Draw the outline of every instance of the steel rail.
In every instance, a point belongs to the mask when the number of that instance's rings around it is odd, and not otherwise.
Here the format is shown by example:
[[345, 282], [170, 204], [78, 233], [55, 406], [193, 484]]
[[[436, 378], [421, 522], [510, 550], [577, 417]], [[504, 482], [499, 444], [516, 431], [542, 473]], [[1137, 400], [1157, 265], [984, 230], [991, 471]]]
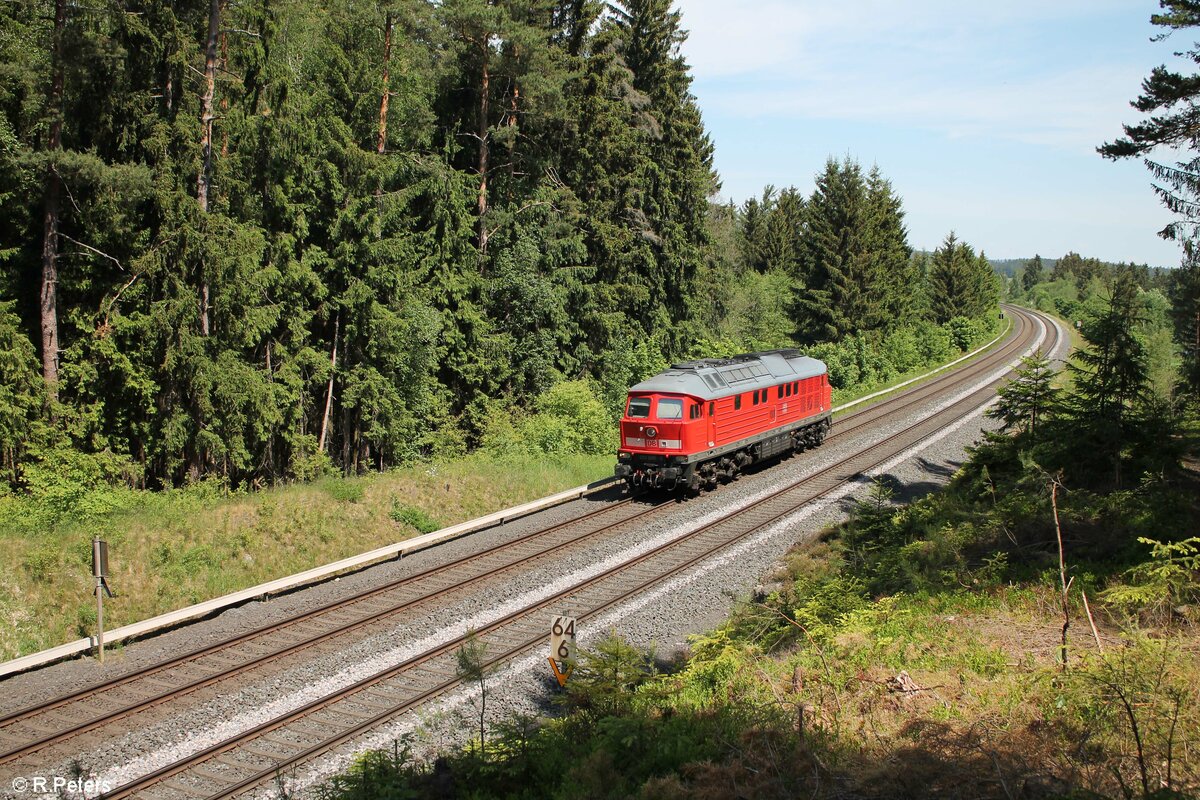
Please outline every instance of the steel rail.
[[[370, 625], [379, 623], [394, 615], [523, 565], [561, 549], [595, 537], [653, 512], [668, 501], [664, 501], [596, 529], [587, 531], [532, 554], [491, 568], [446, 587], [395, 603], [382, 610], [254, 657], [247, 661], [118, 707], [86, 721], [46, 735], [0, 753], [0, 765], [75, 736], [260, 667], [277, 660]], [[229, 640], [217, 643], [152, 666], [149, 670], [114, 679], [107, 683], [55, 699], [46, 704], [13, 714], [1, 722], [24, 721], [112, 688], [154, 675], [166, 669], [293, 627], [302, 622], [344, 610], [365, 601], [454, 570], [472, 566], [484, 558], [516, 548], [532, 541], [630, 505], [631, 497], [618, 502], [490, 548], [356, 594], [271, 625], [264, 626]]]
[[[119, 708], [71, 728], [54, 733], [0, 754], [1, 764], [45, 747], [256, 668], [335, 637], [380, 621], [420, 603], [488, 578], [638, 519], [660, 508], [661, 503], [626, 518], [476, 575], [462, 582], [373, 613], [369, 616], [261, 655], [248, 661]], [[261, 628], [154, 665], [143, 672], [120, 677], [0, 718], [0, 724], [30, 717], [172, 667], [285, 629], [318, 616], [342, 609], [403, 586], [519, 546], [536, 538], [609, 512], [628, 503], [626, 500], [526, 535], [492, 548], [323, 606], [291, 619]], [[994, 368], [994, 361], [1007, 358], [1010, 351], [1025, 345], [1019, 328], [1010, 336], [1006, 345], [965, 366], [842, 418], [830, 438], [839, 438], [882, 416], [879, 409], [886, 408], [893, 413], [937, 392], [940, 385], [955, 379], [961, 382], [980, 370]], [[868, 421], [847, 428], [846, 421], [866, 417]]]
[[[716, 552], [768, 526], [865, 471], [881, 464], [933, 432], [976, 411], [983, 398], [992, 396], [1000, 377], [914, 426], [885, 438], [868, 449], [828, 467], [801, 482], [781, 489], [725, 517], [608, 570], [556, 595], [505, 616], [484, 628], [479, 634], [484, 636], [599, 582], [670, 550], [678, 548], [731, 519], [742, 519], [779, 497], [794, 493], [801, 486], [831, 482], [816, 492], [786, 506], [733, 538], [723, 541], [661, 574], [640, 582], [638, 586], [579, 616], [589, 617], [709, 557]], [[175, 764], [149, 774], [105, 797], [122, 797], [188, 769], [191, 764], [224, 753], [247, 740], [277, 729], [317, 710], [326, 708], [362, 690], [453, 650], [464, 640], [460, 637], [328, 696], [193, 755], [188, 763]], [[225, 797], [268, 779], [282, 768], [326, 751], [417, 704], [424, 702], [460, 683], [452, 677], [405, 703], [386, 710], [272, 767], [242, 780], [214, 797]], [[542, 641], [545, 636], [540, 634], [523, 642], [490, 660], [491, 665], [509, 659]], [[838, 471], [851, 463], [855, 468], [848, 474]], [[901, 441], [899, 448], [884, 446]]]

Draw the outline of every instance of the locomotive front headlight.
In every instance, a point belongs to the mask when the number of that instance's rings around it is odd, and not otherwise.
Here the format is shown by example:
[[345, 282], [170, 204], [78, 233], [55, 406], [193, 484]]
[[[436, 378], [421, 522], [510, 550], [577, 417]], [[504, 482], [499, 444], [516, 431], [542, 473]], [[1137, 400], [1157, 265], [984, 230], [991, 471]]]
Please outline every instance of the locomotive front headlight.
[[655, 438], [657, 435], [657, 431], [655, 427], [651, 426], [645, 429], [646, 436], [649, 438]]

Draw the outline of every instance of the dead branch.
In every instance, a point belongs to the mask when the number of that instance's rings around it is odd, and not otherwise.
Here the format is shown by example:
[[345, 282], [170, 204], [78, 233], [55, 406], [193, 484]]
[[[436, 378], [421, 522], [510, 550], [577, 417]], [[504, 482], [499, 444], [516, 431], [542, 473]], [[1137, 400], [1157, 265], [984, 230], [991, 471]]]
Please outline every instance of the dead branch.
[[65, 239], [93, 253], [109, 260], [116, 264], [119, 269], [124, 272], [125, 270], [120, 261], [114, 257], [94, 247], [79, 241], [59, 231], [57, 235], [61, 238]]
[[1064, 620], [1061, 635], [1061, 668], [1064, 673], [1067, 669], [1067, 657], [1068, 653], [1067, 638], [1070, 621], [1069, 610], [1069, 593], [1070, 583], [1066, 578], [1065, 554], [1060, 522], [1057, 505], [1057, 492], [1061, 484], [1058, 476], [1053, 476], [1051, 480], [1051, 494], [1052, 508], [1058, 545], [1061, 587], [1061, 603]]
[[135, 273], [126, 283], [121, 286], [112, 298], [107, 304], [107, 309], [105, 310], [104, 327], [108, 328], [111, 312], [116, 306], [122, 294], [140, 277], [140, 273]]
[[1095, 623], [1085, 591], [1081, 589], [1081, 594], [1086, 614], [1100, 654], [1103, 655], [1104, 651], [1103, 645]]

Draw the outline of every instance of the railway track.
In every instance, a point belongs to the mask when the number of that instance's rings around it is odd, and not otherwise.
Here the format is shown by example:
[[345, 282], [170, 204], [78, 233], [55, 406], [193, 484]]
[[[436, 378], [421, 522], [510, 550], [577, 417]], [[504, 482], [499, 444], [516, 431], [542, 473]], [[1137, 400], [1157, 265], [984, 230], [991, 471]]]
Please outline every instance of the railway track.
[[[43, 764], [61, 761], [56, 745], [69, 742], [75, 751], [86, 749], [85, 735], [120, 720], [255, 670], [280, 669], [285, 660], [314, 647], [340, 646], [345, 637], [387, 622], [420, 604], [444, 601], [448, 593], [466, 589], [660, 511], [664, 504], [630, 503], [627, 499], [483, 552], [351, 597], [280, 625], [264, 628], [151, 667], [147, 674], [127, 676], [0, 718], [0, 764], [29, 768], [31, 753]], [[463, 642], [453, 637], [410, 659], [118, 788], [107, 796], [228, 797], [272, 778], [278, 771], [314, 757], [456, 686], [454, 655]], [[546, 609], [565, 603], [587, 610], [575, 616], [592, 617], [741, 541], [974, 410], [995, 388], [992, 383], [928, 419], [725, 517], [489, 624], [476, 633], [487, 645], [494, 665], [509, 660], [544, 641]], [[839, 419], [830, 438], [845, 436], [940, 392], [953, 383], [968, 383], [1014, 359], [1033, 340], [1035, 324], [1028, 313], [1014, 310], [1016, 331], [1003, 345], [977, 362]], [[81, 701], [90, 701], [93, 711], [81, 711]]]

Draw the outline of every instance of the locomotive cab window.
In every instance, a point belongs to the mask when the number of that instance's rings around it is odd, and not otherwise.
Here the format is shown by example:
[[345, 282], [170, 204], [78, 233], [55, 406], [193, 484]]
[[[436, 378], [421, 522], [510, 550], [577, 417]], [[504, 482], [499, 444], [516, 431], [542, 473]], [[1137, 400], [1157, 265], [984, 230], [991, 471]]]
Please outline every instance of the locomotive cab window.
[[711, 417], [715, 416], [715, 402], [709, 402], [709, 416]]
[[741, 395], [736, 395], [734, 398], [734, 409], [738, 411], [741, 407]]
[[777, 399], [784, 399], [784, 386], [780, 384], [777, 388]]
[[682, 419], [683, 415], [682, 411], [683, 407], [683, 399], [661, 398], [658, 400], [657, 415], [657, 419]]
[[648, 418], [650, 413], [650, 398], [646, 397], [637, 397], [629, 399], [628, 416], [631, 418]]
[[689, 406], [689, 419], [699, 419], [702, 415], [702, 406], [693, 404]]

